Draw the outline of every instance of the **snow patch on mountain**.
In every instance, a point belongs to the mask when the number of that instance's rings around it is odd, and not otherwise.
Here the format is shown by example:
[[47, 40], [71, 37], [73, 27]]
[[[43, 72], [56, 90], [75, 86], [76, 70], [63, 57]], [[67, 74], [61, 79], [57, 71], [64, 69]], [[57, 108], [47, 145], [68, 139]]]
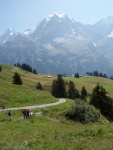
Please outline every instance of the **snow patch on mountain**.
[[108, 36], [108, 37], [113, 38], [113, 30]]
[[20, 33], [11, 28], [8, 28], [2, 36], [0, 36], [0, 42], [6, 43], [4, 42], [9, 41], [13, 39], [20, 34]]
[[64, 37], [58, 37], [53, 40], [55, 43], [64, 43], [66, 41]]
[[95, 42], [93, 43], [94, 47], [97, 47]]
[[46, 19], [46, 22], [50, 21], [51, 18], [56, 15], [57, 16], [60, 18], [64, 18], [65, 16], [65, 14], [59, 11], [59, 12], [50, 13], [45, 19]]
[[7, 28], [7, 33], [9, 33], [11, 35], [18, 35], [18, 32], [11, 28], [9, 28], [8, 30]]
[[26, 30], [21, 34], [24, 35], [29, 35], [34, 32], [30, 29], [28, 29]]

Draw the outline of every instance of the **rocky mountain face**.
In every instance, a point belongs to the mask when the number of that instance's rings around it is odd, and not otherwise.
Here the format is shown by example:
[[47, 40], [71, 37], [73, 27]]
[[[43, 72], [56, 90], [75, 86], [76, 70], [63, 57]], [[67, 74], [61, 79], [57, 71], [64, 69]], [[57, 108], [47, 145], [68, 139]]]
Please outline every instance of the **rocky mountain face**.
[[17, 32], [12, 29], [8, 29], [0, 38], [0, 63], [10, 64], [14, 64], [18, 62], [21, 63], [27, 63], [33, 67], [37, 69], [37, 71], [41, 73], [62, 74], [66, 73], [70, 75], [76, 73], [74, 72], [79, 72], [79, 74], [84, 74], [87, 72], [92, 72], [96, 70], [105, 73], [109, 76], [113, 75], [112, 67], [113, 65], [113, 17], [109, 16], [106, 18], [99, 21], [93, 25], [84, 25], [79, 22], [77, 22], [70, 18], [66, 15], [60, 12], [50, 14], [45, 18], [41, 21], [37, 28], [33, 32], [29, 29], [21, 33]]

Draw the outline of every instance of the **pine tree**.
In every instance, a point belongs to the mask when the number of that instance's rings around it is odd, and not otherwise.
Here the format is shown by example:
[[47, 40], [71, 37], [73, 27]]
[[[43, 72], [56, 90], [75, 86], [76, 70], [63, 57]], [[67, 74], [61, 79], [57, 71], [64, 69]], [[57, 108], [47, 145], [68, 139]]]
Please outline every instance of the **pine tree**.
[[81, 90], [81, 100], [86, 100], [87, 94], [87, 92], [84, 86], [83, 86]]
[[61, 98], [66, 97], [66, 90], [65, 83], [61, 75], [58, 75], [56, 80], [53, 80], [51, 92], [52, 95], [58, 98]]
[[13, 77], [13, 84], [15, 84], [22, 85], [22, 81], [19, 74], [16, 72], [15, 73]]
[[101, 84], [101, 87], [98, 83], [94, 89], [93, 89], [90, 103], [96, 107], [100, 109], [102, 107], [103, 99], [106, 99], [106, 95], [107, 93], [103, 87]]
[[33, 69], [33, 73], [36, 74], [37, 74], [37, 73], [36, 69]]
[[108, 96], [107, 97], [107, 93], [106, 91], [103, 87], [102, 85], [97, 84], [95, 88], [94, 88], [92, 92], [92, 96], [90, 102], [90, 103], [100, 110], [101, 113], [111, 121], [113, 121], [113, 99]]
[[51, 93], [53, 96], [58, 97], [57, 95], [58, 95], [57, 91], [58, 93], [57, 84], [57, 80], [53, 80], [52, 86]]
[[74, 77], [77, 78], [79, 78], [79, 73], [75, 73]]
[[74, 85], [73, 81], [69, 81], [68, 88], [68, 98], [73, 99], [78, 98], [78, 92], [75, 87], [75, 83]]

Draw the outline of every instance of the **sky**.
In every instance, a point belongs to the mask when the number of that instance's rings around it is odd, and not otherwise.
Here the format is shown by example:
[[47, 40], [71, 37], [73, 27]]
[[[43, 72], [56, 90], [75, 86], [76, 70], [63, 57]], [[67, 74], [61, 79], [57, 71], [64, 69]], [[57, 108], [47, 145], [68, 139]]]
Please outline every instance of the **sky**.
[[1, 35], [5, 32], [7, 28], [12, 28], [22, 33], [23, 31], [27, 29], [31, 29], [34, 30], [39, 22], [42, 20], [51, 13], [54, 12], [60, 11], [72, 18], [76, 21], [79, 21], [80, 23], [87, 24], [93, 24], [103, 18], [106, 18], [108, 15], [113, 16], [113, 0], [0, 0], [0, 35]]

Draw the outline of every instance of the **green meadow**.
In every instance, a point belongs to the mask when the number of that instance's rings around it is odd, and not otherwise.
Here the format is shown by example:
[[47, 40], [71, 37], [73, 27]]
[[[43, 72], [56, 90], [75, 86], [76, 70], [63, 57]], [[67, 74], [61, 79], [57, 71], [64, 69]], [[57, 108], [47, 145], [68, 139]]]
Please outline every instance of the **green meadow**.
[[108, 93], [109, 96], [113, 98], [113, 80], [106, 78], [97, 77], [91, 76], [87, 77], [83, 76], [84, 77], [76, 78], [72, 77], [68, 77], [64, 78], [64, 80], [69, 81], [71, 80], [72, 81], [75, 83], [75, 87], [80, 91], [81, 91], [82, 86], [86, 86], [85, 87], [89, 94], [91, 94], [93, 89], [97, 84], [98, 83], [104, 87]]
[[[113, 150], [113, 123], [107, 121], [102, 115], [99, 123], [85, 124], [85, 125], [80, 123], [68, 120], [65, 117], [65, 111], [66, 113], [75, 101], [67, 99], [67, 102], [56, 106], [54, 106], [32, 110], [33, 114], [30, 119], [24, 120], [22, 114], [21, 110], [15, 111], [17, 110], [12, 110], [12, 121], [10, 121], [7, 114], [9, 107], [15, 107], [35, 105], [51, 103], [58, 101], [58, 99], [54, 98], [50, 93], [52, 81], [58, 77], [51, 75], [51, 78], [43, 78], [43, 74], [36, 75], [25, 71], [19, 68], [13, 66], [3, 65], [3, 69], [0, 73], [0, 104], [4, 103], [6, 110], [5, 112], [4, 110], [0, 111], [0, 150], [60, 150]], [[85, 77], [81, 77], [78, 79], [71, 76], [69, 77], [64, 77], [64, 81], [74, 81], [76, 88], [80, 91], [83, 85], [86, 89], [90, 95], [92, 90], [96, 85], [98, 83], [102, 84], [108, 93], [109, 97], [110, 95], [113, 99], [113, 80], [97, 77], [91, 77], [87, 78]], [[16, 71], [19, 73], [22, 79], [23, 83], [22, 85], [18, 85], [12, 84], [13, 76]], [[35, 86], [39, 81], [43, 86], [43, 91], [36, 90]], [[43, 112], [42, 115], [37, 115], [37, 112], [41, 112], [39, 111]], [[103, 84], [104, 81], [107, 84]]]

